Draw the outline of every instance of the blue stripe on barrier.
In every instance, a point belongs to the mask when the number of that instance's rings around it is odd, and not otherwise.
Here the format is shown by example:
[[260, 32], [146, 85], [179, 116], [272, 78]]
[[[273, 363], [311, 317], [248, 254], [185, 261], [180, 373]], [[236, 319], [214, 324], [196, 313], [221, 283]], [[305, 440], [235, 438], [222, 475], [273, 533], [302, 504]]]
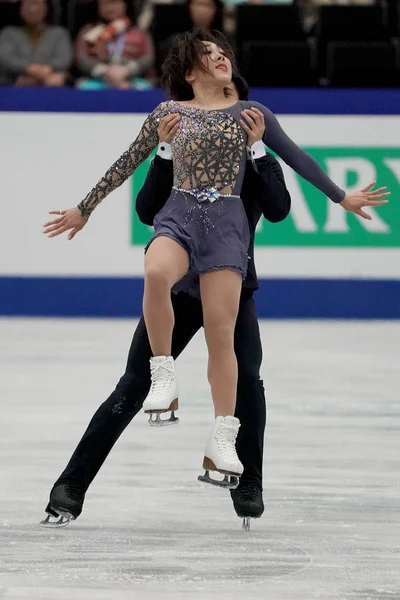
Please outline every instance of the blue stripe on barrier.
[[[105, 113], [150, 113], [165, 97], [161, 90], [139, 91], [104, 90], [92, 91], [77, 90], [72, 88], [53, 89], [0, 87], [0, 111], [56, 112]], [[328, 115], [343, 114], [366, 115], [400, 115], [400, 89], [264, 89], [251, 89], [250, 98], [264, 104], [276, 114], [317, 114]]]
[[[386, 280], [310, 279], [260, 279], [260, 290], [255, 294], [259, 318], [296, 319], [400, 319], [400, 280]], [[144, 281], [140, 278], [98, 278], [74, 277], [66, 278], [28, 277], [0, 277], [0, 316], [50, 317], [135, 317], [140, 316]]]

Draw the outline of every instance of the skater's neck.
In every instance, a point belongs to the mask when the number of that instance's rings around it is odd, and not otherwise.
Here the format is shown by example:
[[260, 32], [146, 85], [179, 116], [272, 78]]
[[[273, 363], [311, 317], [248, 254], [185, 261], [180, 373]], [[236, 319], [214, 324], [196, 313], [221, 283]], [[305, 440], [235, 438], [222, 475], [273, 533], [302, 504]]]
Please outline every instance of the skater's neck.
[[202, 109], [217, 109], [226, 107], [229, 103], [232, 104], [234, 99], [227, 99], [223, 87], [213, 84], [197, 86], [196, 84], [193, 84], [194, 99], [187, 103], [189, 104]]

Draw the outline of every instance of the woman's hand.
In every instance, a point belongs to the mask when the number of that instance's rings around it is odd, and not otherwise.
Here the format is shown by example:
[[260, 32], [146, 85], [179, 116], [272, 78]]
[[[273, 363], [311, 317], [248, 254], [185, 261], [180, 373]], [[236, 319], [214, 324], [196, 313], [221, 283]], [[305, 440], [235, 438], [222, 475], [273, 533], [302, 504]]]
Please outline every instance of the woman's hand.
[[82, 216], [80, 211], [77, 207], [66, 210], [58, 210], [49, 211], [49, 214], [59, 215], [59, 217], [48, 222], [43, 225], [44, 229], [43, 233], [50, 238], [55, 237], [69, 230], [71, 230], [68, 236], [68, 240], [72, 240], [75, 235], [85, 226], [89, 218]]
[[174, 135], [177, 131], [179, 127], [180, 116], [179, 113], [176, 113], [167, 115], [161, 119], [157, 130], [159, 139], [160, 142], [164, 142], [170, 144]]
[[374, 181], [360, 191], [346, 194], [344, 200], [340, 203], [343, 208], [348, 211], [356, 214], [367, 220], [372, 220], [372, 216], [361, 210], [367, 206], [373, 207], [380, 206], [387, 203], [389, 201], [381, 199], [390, 195], [390, 192], [386, 192], [387, 187], [382, 187], [375, 190], [371, 190], [377, 182]]
[[264, 116], [262, 112], [253, 106], [251, 109], [244, 109], [241, 113], [246, 122], [244, 120], [240, 120], [240, 124], [247, 134], [248, 136], [247, 146], [251, 148], [254, 143], [261, 140], [264, 134], [265, 128]]

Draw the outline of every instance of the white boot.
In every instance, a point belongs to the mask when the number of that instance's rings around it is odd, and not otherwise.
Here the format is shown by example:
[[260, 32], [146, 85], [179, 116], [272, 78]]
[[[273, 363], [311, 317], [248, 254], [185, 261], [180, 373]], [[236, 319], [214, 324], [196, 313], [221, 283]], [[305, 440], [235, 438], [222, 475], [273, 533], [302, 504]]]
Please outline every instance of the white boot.
[[151, 383], [150, 391], [143, 404], [144, 413], [161, 413], [169, 411], [174, 411], [178, 409], [178, 391], [174, 361], [172, 356], [158, 356], [150, 358]]
[[240, 476], [243, 472], [243, 466], [237, 455], [235, 444], [240, 425], [239, 420], [232, 416], [218, 416], [215, 420], [212, 432], [206, 446], [203, 464], [203, 468], [207, 471], [217, 471], [227, 475]]

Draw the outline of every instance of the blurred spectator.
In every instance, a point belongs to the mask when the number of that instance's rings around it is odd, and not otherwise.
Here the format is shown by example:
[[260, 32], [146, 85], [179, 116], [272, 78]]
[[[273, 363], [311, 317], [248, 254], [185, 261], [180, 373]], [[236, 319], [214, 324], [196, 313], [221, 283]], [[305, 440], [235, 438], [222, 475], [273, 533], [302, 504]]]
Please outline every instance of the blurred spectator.
[[51, 25], [51, 6], [44, 0], [22, 0], [20, 6], [21, 25], [6, 27], [0, 32], [0, 83], [4, 85], [59, 87], [65, 85], [72, 60], [72, 47], [69, 35], [64, 28]]
[[372, 5], [376, 3], [375, 0], [301, 0], [301, 3], [304, 26], [307, 31], [311, 31], [316, 24], [318, 20], [318, 10], [320, 6], [325, 5]]
[[256, 5], [263, 4], [291, 4], [296, 0], [223, 0], [226, 5], [248, 4], [258, 4]]
[[[185, 0], [184, 4], [183, 19], [184, 30], [190, 30], [197, 27], [200, 27], [211, 30], [217, 30], [226, 34], [224, 23], [224, 5], [222, 0]], [[176, 34], [175, 33], [159, 44], [159, 50], [161, 61], [166, 57], [173, 43]], [[232, 43], [231, 39], [228, 40]]]
[[153, 82], [154, 49], [152, 39], [149, 33], [139, 28], [135, 25], [134, 17], [131, 13], [131, 4], [127, 4], [126, 0], [98, 0], [98, 22], [84, 27], [78, 35], [77, 46], [77, 65], [79, 69], [88, 79], [81, 80], [77, 85], [82, 89], [101, 89], [109, 87], [124, 89], [132, 88], [139, 89], [147, 89], [151, 87]]
[[[149, 29], [152, 24], [154, 16], [154, 5], [163, 4], [183, 4], [185, 8], [185, 20], [183, 30], [189, 30], [195, 27], [203, 27], [211, 29], [216, 29], [220, 31], [224, 31], [224, 2], [220, 0], [180, 0], [177, 2], [174, 0], [145, 0], [143, 4], [142, 9], [138, 19], [140, 26], [145, 29]], [[168, 43], [173, 39], [172, 35]]]
[[186, 0], [185, 5], [188, 15], [188, 29], [200, 27], [212, 30], [217, 30], [223, 32], [223, 13], [224, 5], [222, 0]]

